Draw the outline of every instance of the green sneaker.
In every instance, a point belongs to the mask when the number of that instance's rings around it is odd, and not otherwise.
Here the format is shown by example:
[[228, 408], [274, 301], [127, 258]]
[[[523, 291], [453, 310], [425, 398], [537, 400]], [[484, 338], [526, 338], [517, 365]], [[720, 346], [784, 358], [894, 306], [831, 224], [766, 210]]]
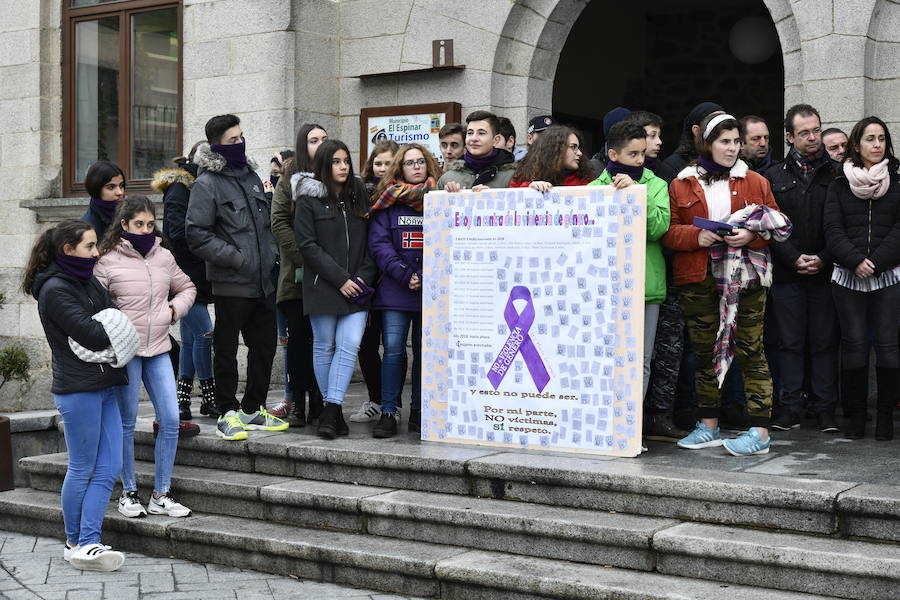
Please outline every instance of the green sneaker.
[[218, 418], [216, 433], [219, 437], [225, 440], [234, 441], [247, 439], [248, 435], [244, 428], [243, 424], [238, 417], [238, 413], [233, 410]]
[[259, 409], [261, 410], [251, 414], [245, 414], [242, 410], [236, 415], [245, 430], [278, 431], [283, 431], [289, 428], [289, 422], [274, 416], [267, 412], [264, 407]]

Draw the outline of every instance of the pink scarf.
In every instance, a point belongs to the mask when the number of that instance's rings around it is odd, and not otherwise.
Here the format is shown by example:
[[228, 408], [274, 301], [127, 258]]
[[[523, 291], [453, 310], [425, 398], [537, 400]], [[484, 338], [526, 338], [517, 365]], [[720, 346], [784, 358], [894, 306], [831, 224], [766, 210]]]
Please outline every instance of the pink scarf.
[[886, 194], [890, 185], [890, 179], [888, 169], [888, 160], [886, 159], [868, 168], [855, 167], [850, 160], [844, 162], [843, 167], [844, 173], [855, 196], [864, 200], [880, 198]]

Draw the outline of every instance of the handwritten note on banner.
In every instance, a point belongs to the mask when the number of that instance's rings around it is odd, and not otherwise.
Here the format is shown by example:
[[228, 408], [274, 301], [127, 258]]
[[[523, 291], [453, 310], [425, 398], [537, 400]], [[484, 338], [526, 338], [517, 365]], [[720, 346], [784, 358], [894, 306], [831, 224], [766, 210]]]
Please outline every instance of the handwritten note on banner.
[[631, 456], [640, 454], [642, 411], [642, 375], [646, 207], [644, 186], [636, 185], [620, 191], [604, 186], [555, 188], [545, 195], [531, 189], [506, 189], [455, 193], [433, 192], [426, 196], [423, 307], [422, 438], [426, 440]]

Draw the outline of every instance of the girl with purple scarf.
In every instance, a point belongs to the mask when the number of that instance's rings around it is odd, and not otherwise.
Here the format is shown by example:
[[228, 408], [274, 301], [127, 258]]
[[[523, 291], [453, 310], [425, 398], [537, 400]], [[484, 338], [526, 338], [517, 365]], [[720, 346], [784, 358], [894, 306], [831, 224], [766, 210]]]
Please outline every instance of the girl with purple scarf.
[[86, 190], [91, 197], [89, 205], [81, 219], [91, 225], [95, 231], [98, 240], [102, 240], [118, 205], [125, 196], [125, 181], [124, 174], [120, 167], [114, 163], [104, 160], [98, 160], [92, 164], [86, 173], [84, 183]]

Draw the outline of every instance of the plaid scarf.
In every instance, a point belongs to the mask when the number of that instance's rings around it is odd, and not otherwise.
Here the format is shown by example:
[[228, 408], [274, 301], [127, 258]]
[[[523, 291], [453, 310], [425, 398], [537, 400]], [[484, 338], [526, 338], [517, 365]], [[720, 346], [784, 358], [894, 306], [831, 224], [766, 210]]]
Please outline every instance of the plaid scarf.
[[801, 155], [793, 146], [789, 154], [797, 164], [804, 179], [809, 179], [821, 165], [820, 164], [825, 153], [824, 147], [820, 148], [817, 152], [812, 155], [806, 156]]
[[[719, 313], [719, 328], [714, 348], [714, 368], [720, 389], [734, 356], [736, 322], [740, 293], [755, 283], [768, 288], [772, 281], [772, 268], [769, 249], [765, 247], [756, 249], [745, 246], [737, 248], [721, 243], [710, 247], [711, 268], [717, 290], [720, 294]], [[726, 222], [755, 232], [764, 239], [784, 240], [789, 237], [793, 225], [786, 215], [768, 206], [751, 204], [731, 215]]]
[[387, 187], [373, 204], [370, 211], [386, 209], [398, 202], [405, 204], [419, 212], [423, 212], [423, 203], [425, 194], [436, 189], [436, 184], [434, 179], [430, 177], [424, 182], [419, 184], [410, 184], [403, 182], [395, 182]]

